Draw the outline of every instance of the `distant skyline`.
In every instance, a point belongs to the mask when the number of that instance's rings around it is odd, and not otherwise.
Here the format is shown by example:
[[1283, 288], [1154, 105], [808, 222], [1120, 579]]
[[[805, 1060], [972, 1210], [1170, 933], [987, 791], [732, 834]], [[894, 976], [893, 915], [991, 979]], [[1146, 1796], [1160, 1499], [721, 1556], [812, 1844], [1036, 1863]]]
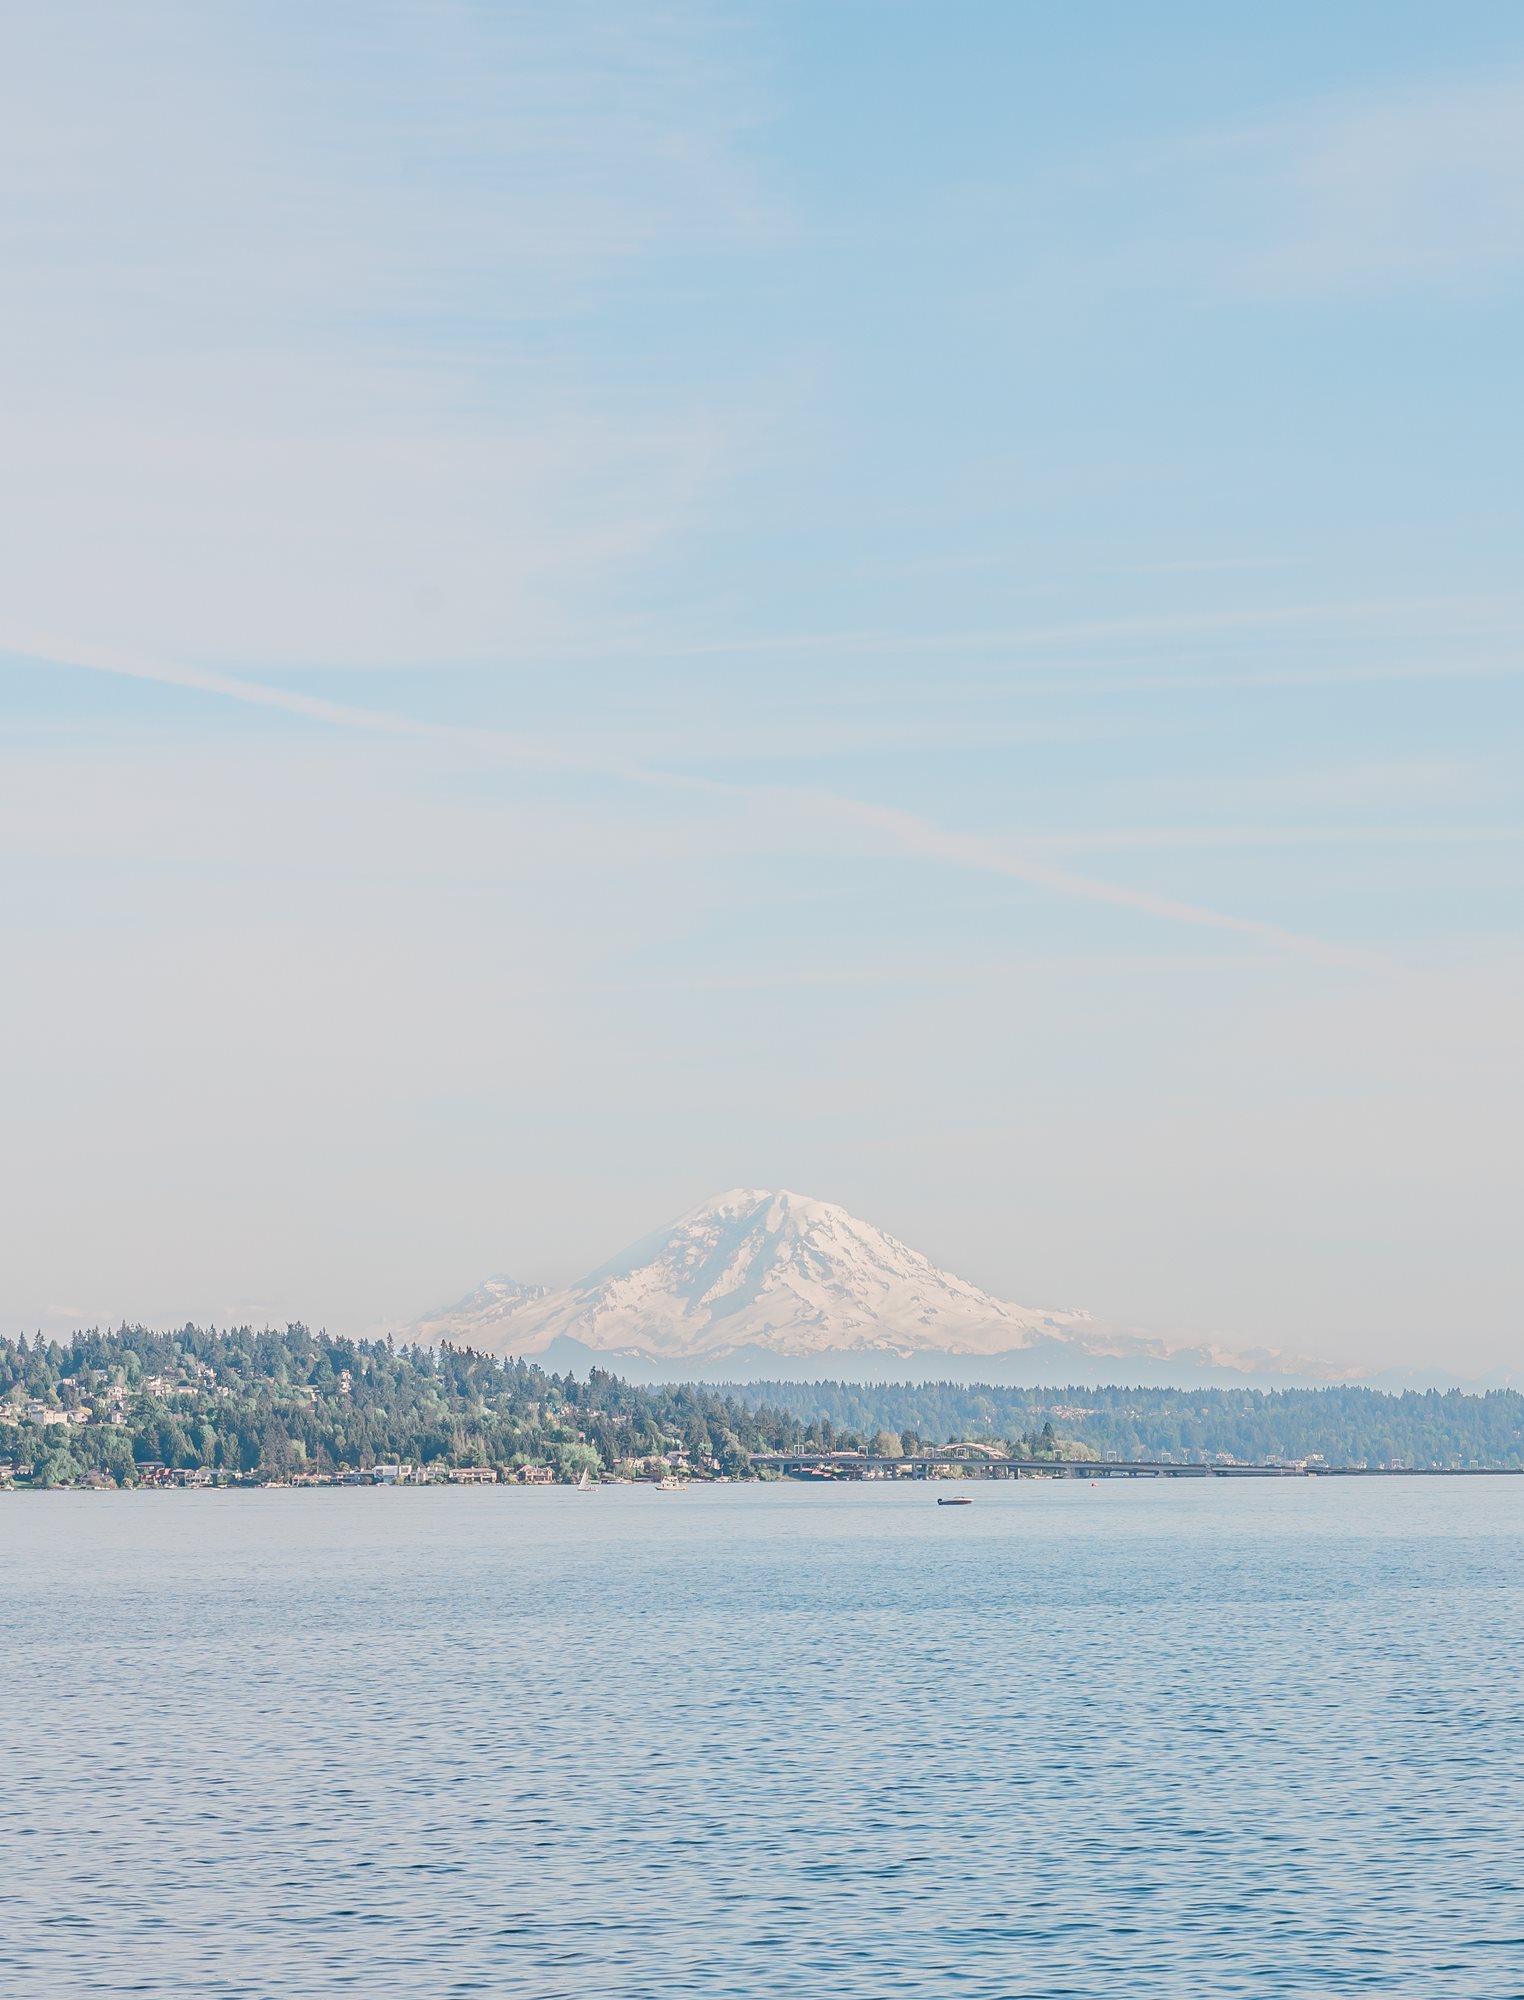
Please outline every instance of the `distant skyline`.
[[1163, 1335], [1474, 1375], [1521, 1359], [1524, 531], [1524, 18], [1507, 6], [1037, 7], [899, 0], [702, 4], [60, 5], [0, 25], [0, 466], [0, 1025], [5, 1051], [0, 1330], [298, 1317], [349, 1334], [409, 1322], [496, 1271], [552, 1286], [723, 1187], [785, 1186], [844, 1205], [993, 1294]]

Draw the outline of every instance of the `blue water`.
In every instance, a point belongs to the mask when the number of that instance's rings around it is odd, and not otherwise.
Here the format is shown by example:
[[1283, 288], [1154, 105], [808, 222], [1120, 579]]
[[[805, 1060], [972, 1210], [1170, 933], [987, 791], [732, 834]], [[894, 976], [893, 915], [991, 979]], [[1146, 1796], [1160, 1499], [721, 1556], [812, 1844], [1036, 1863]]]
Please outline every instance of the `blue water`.
[[1524, 1479], [983, 1485], [972, 1508], [940, 1511], [924, 1487], [297, 1492], [7, 1496], [1, 1499], [0, 1990], [8, 1999], [87, 1994], [224, 1997], [663, 1996], [1045, 1996], [1396, 1996], [1489, 2000], [1524, 1993]]

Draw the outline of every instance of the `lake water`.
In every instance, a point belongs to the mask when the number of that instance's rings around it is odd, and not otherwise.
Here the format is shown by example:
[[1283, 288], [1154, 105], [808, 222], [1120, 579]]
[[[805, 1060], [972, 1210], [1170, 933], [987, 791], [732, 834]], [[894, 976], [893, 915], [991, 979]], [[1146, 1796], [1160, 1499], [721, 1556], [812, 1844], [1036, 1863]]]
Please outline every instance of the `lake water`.
[[1524, 1478], [1449, 1480], [989, 1484], [968, 1509], [938, 1509], [927, 1487], [292, 1492], [9, 1496], [1, 1499], [0, 1992], [12, 2000], [86, 1994], [223, 1997], [668, 1996], [966, 1996], [971, 2000], [1379, 1994], [1425, 2000], [1514, 2000], [1524, 1987]]

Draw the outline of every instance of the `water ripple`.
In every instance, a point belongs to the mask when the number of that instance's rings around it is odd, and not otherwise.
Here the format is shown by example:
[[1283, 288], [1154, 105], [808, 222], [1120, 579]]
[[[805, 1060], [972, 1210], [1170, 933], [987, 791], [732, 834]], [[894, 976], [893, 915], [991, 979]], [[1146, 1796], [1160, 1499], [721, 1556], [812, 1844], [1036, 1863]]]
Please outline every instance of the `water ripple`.
[[1524, 1480], [988, 1488], [950, 1520], [921, 1489], [474, 1492], [8, 1496], [0, 1510], [6, 1674], [0, 1991], [20, 1996], [153, 1995], [158, 2000], [619, 1996], [619, 2000], [916, 2000], [952, 1992], [977, 2000], [1366, 1995], [1514, 2000], [1524, 1986], [1524, 1761], [1515, 1754], [1524, 1717]]

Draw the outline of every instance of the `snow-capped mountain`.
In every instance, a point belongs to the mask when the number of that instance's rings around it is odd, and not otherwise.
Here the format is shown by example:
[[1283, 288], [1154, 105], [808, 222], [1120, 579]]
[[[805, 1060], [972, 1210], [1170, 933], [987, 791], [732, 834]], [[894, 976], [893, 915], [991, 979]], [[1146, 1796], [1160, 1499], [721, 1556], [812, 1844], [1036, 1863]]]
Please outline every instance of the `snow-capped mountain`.
[[[498, 1323], [520, 1309], [544, 1299], [547, 1294], [543, 1286], [523, 1285], [502, 1273], [485, 1280], [471, 1293], [450, 1309], [447, 1316], [453, 1320], [488, 1326]], [[480, 1348], [480, 1340], [469, 1343]]]
[[1241, 1379], [1247, 1374], [1327, 1374], [1271, 1354], [1241, 1355], [1107, 1332], [1081, 1311], [1026, 1308], [996, 1298], [838, 1206], [786, 1191], [738, 1189], [710, 1198], [565, 1289], [550, 1292], [494, 1277], [456, 1305], [413, 1325], [412, 1337], [509, 1355], [542, 1356], [580, 1370], [590, 1361], [614, 1362], [622, 1373], [670, 1379], [677, 1373], [744, 1380], [767, 1374], [903, 1375], [912, 1358], [918, 1373], [976, 1375], [981, 1379]]

